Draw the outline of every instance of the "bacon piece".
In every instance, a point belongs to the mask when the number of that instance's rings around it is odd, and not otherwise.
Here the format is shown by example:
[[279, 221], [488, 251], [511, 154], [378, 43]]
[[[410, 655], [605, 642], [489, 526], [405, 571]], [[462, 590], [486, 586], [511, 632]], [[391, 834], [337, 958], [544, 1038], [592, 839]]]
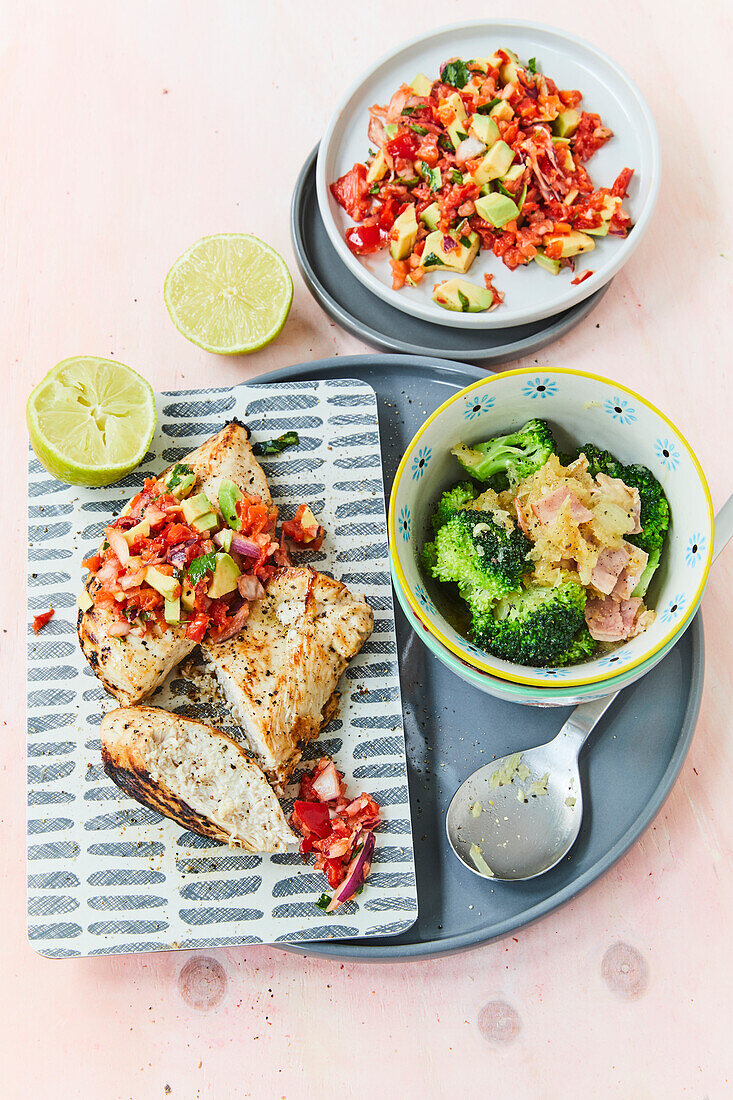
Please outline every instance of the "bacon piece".
[[605, 548], [601, 550], [591, 575], [591, 581], [594, 587], [606, 595], [613, 593], [620, 578], [630, 561], [630, 554], [623, 546], [618, 548]]
[[550, 524], [556, 517], [566, 500], [570, 499], [570, 514], [573, 521], [577, 524], [587, 522], [593, 519], [593, 514], [566, 485], [564, 485], [541, 498], [538, 502], [532, 504], [532, 510], [541, 523]]

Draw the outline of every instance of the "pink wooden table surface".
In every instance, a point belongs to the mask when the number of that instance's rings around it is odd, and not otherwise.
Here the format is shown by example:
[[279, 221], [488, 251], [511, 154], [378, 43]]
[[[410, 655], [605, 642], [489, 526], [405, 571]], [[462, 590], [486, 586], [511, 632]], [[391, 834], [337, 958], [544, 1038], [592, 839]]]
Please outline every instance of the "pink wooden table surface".
[[[697, 734], [681, 777], [653, 826], [610, 873], [575, 902], [514, 938], [448, 959], [414, 964], [367, 965], [298, 958], [266, 947], [62, 961], [39, 958], [25, 934], [24, 529], [25, 397], [54, 362], [78, 352], [116, 357], [143, 372], [158, 388], [235, 382], [292, 362], [369, 350], [334, 326], [315, 304], [296, 271], [288, 231], [289, 200], [297, 173], [345, 85], [385, 49], [421, 31], [490, 11], [450, 0], [290, 3], [280, 0], [34, 3], [6, 0], [2, 44], [0, 146], [3, 150], [2, 303], [4, 454], [12, 475], [4, 480], [2, 617], [3, 750], [0, 777], [2, 1096], [15, 1098], [313, 1097], [325, 1095], [434, 1097], [488, 1090], [496, 1097], [729, 1097], [731, 998], [731, 641], [733, 553], [715, 566], [704, 602], [708, 671]], [[731, 146], [727, 87], [733, 39], [727, 0], [707, 0], [693, 9], [677, 0], [617, 0], [615, 4], [527, 1], [520, 14], [575, 31], [609, 52], [638, 82], [657, 120], [665, 158], [661, 198], [648, 236], [595, 312], [573, 333], [527, 362], [591, 369], [638, 388], [679, 423], [702, 459], [717, 506], [731, 490], [732, 335]], [[286, 257], [296, 282], [292, 314], [278, 342], [248, 359], [216, 359], [186, 342], [169, 323], [161, 293], [164, 274], [179, 252], [205, 233], [239, 230], [260, 234]]]

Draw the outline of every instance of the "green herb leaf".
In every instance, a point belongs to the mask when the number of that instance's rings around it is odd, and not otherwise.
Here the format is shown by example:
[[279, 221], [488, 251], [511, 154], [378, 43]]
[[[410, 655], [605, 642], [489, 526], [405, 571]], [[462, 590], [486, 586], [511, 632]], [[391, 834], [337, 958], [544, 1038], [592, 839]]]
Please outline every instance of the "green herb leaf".
[[401, 114], [405, 116], [410, 116], [414, 115], [416, 108], [413, 106], [406, 106], [402, 109]]
[[192, 469], [185, 463], [181, 463], [174, 466], [166, 481], [166, 485], [168, 489], [173, 489], [179, 485], [183, 478], [192, 473]]
[[421, 125], [413, 123], [409, 123], [409, 128], [417, 134], [422, 136], [428, 133], [427, 128]]
[[459, 239], [461, 244], [465, 247], [470, 248], [472, 244], [471, 239], [465, 235], [461, 235]]
[[315, 903], [316, 907], [320, 909], [325, 911], [330, 903], [332, 899], [327, 893], [323, 893], [320, 897]]
[[535, 57], [529, 59], [527, 66], [530, 73], [535, 74], [537, 71], [537, 63]]
[[502, 194], [510, 199], [514, 200], [514, 196], [499, 180], [495, 180], [494, 184], [497, 190]]
[[194, 586], [209, 573], [213, 573], [216, 567], [216, 552], [212, 551], [211, 553], [197, 557], [189, 564], [188, 573], [192, 585]]
[[523, 187], [519, 200], [517, 203], [518, 209], [521, 213], [523, 207], [527, 192], [527, 186], [526, 183]]
[[454, 168], [451, 172], [451, 178], [453, 183], [459, 184], [463, 184], [463, 177], [462, 173], [458, 170]]
[[428, 256], [421, 259], [421, 265], [425, 267], [434, 265], [445, 266], [444, 261], [439, 258], [436, 254], [431, 252]]
[[500, 103], [502, 98], [496, 97], [490, 101], [477, 107], [477, 114], [489, 114], [493, 107]]
[[378, 183], [376, 182], [369, 187], [369, 194], [375, 194], [379, 193], [380, 188]]
[[468, 136], [468, 134], [462, 131], [458, 130], [456, 132], [456, 136], [460, 138], [461, 141], [466, 140], [467, 140]]
[[457, 292], [459, 301], [463, 312], [469, 311], [470, 303], [468, 298], [462, 291], [458, 290]]
[[255, 443], [252, 446], [253, 454], [258, 456], [267, 455], [276, 455], [281, 453], [287, 448], [299, 445], [299, 437], [297, 431], [289, 431], [278, 437], [268, 440]]
[[454, 149], [453, 145], [449, 137], [444, 133], [439, 136], [438, 141], [439, 147], [448, 152], [453, 153]]
[[449, 62], [440, 70], [441, 82], [457, 88], [463, 88], [468, 82], [471, 75], [467, 67], [461, 59]]

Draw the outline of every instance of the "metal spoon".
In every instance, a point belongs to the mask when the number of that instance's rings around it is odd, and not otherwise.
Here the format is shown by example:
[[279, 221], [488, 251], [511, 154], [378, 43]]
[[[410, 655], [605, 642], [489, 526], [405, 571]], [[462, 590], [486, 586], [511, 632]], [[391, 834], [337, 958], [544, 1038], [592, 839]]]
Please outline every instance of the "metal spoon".
[[[446, 831], [453, 851], [470, 870], [482, 877], [506, 881], [531, 879], [548, 871], [564, 858], [577, 839], [582, 819], [583, 803], [578, 763], [580, 751], [598, 722], [620, 693], [616, 693], [577, 706], [554, 739], [547, 744], [496, 759], [471, 774], [456, 791], [446, 814]], [[733, 535], [733, 500], [731, 496], [716, 516], [713, 562]]]

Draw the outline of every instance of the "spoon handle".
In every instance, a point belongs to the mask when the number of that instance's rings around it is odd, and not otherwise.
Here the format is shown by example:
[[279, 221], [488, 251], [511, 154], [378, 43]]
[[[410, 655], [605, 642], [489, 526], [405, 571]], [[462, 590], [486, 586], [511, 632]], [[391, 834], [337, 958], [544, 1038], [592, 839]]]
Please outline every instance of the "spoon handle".
[[602, 716], [621, 692], [618, 691], [610, 695], [581, 704], [577, 705], [555, 738], [556, 742], [565, 743], [574, 748], [575, 752], [579, 751]]

